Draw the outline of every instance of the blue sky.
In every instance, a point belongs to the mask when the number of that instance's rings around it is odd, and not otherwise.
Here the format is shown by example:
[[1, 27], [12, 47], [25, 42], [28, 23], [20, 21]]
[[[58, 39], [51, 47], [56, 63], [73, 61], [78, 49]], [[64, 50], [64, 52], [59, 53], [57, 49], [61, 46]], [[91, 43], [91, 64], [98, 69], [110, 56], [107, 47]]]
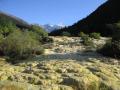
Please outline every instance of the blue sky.
[[70, 25], [85, 17], [95, 10], [98, 6], [105, 2], [107, 0], [0, 0], [0, 10], [7, 13], [14, 15], [23, 19], [30, 23], [39, 24], [59, 24]]

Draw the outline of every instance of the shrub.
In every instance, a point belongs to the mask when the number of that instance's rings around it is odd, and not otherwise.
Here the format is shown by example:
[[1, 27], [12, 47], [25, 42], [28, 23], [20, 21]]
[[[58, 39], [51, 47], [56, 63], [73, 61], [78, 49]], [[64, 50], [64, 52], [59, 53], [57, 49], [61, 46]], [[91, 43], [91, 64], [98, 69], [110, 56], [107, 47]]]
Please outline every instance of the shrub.
[[71, 34], [69, 32], [65, 31], [64, 33], [63, 31], [61, 35], [64, 36], [71, 36]]
[[44, 48], [40, 47], [35, 49], [34, 48], [33, 54], [38, 55], [44, 54]]
[[4, 37], [1, 33], [0, 35], [0, 44], [1, 44], [4, 38]]
[[111, 42], [106, 44], [104, 47], [99, 50], [98, 51], [102, 54], [106, 56], [117, 58], [120, 58], [120, 23], [119, 22], [117, 23], [112, 25], [112, 29], [114, 30]]
[[98, 50], [98, 52], [105, 56], [116, 58], [120, 58], [120, 41], [116, 41], [112, 40], [111, 42], [105, 44], [102, 48]]
[[118, 22], [116, 25], [115, 23], [113, 30], [114, 28], [114, 30], [111, 42], [106, 44], [101, 50], [99, 50], [102, 55], [103, 53], [103, 55], [112, 57], [116, 58], [120, 58], [120, 27]]
[[12, 24], [14, 23], [10, 20], [5, 18], [0, 18], [0, 34], [1, 34], [5, 37], [11, 33], [14, 31], [12, 30], [15, 30], [17, 28], [15, 24]]
[[82, 43], [87, 46], [94, 46], [94, 45], [90, 37], [88, 36], [90, 35], [85, 35], [80, 38], [84, 41]]
[[81, 32], [77, 35], [80, 37], [84, 37], [86, 34], [83, 32]]
[[42, 39], [43, 43], [53, 43], [53, 39], [48, 37], [45, 37]]
[[113, 51], [115, 58], [118, 57], [116, 58], [120, 58], [120, 31], [118, 32], [113, 36], [112, 41], [112, 45], [111, 43]]
[[103, 55], [106, 56], [114, 57], [114, 54], [111, 41], [108, 42], [101, 48], [96, 51], [100, 53]]
[[39, 43], [38, 41], [32, 38], [29, 34], [29, 33], [22, 32], [17, 30], [18, 31], [15, 31], [9, 35], [9, 36], [5, 38], [5, 41], [4, 39], [1, 45], [0, 44], [1, 52], [2, 50], [5, 55], [11, 57], [9, 58], [20, 59], [25, 59], [31, 55], [32, 55], [32, 51], [37, 47], [38, 47]]
[[30, 32], [31, 31], [35, 33], [36, 33], [36, 35], [37, 39], [41, 42], [43, 38], [48, 37], [48, 33], [42, 28], [38, 25], [32, 25], [31, 28]]
[[[1, 45], [4, 39], [4, 37], [1, 33], [0, 35], [0, 45]], [[3, 56], [4, 54], [2, 50], [1, 51], [2, 48], [0, 46], [0, 56]]]
[[90, 36], [91, 38], [100, 39], [100, 33], [94, 33], [96, 32], [90, 34]]

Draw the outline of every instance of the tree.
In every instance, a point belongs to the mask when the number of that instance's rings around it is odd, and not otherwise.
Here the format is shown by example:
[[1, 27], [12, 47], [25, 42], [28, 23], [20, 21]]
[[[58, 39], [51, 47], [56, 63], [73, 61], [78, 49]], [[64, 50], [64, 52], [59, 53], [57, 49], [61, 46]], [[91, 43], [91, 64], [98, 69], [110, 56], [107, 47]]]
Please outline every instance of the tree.
[[36, 35], [36, 37], [40, 40], [38, 41], [42, 41], [43, 38], [48, 37], [48, 33], [42, 28], [38, 25], [32, 25], [31, 27], [31, 31], [37, 34]]
[[71, 34], [69, 32], [65, 31], [64, 32], [63, 31], [61, 35], [64, 36], [71, 36]]
[[101, 37], [100, 33], [96, 33], [94, 32], [90, 34], [90, 37], [96, 39], [100, 39], [100, 35]]
[[20, 59], [24, 59], [32, 55], [33, 51], [39, 46], [39, 42], [35, 39], [32, 38], [29, 33], [18, 31], [20, 30], [15, 30], [15, 31], [7, 36], [0, 45], [1, 50], [1, 52], [2, 50], [5, 55], [10, 57], [11, 58]]
[[97, 51], [106, 56], [108, 56], [116, 58], [120, 58], [120, 23], [115, 23], [117, 24], [113, 24], [112, 29], [114, 29], [114, 34], [113, 32], [112, 40], [111, 40], [106, 44], [99, 50]]
[[1, 34], [5, 37], [15, 30], [16, 29], [16, 25], [14, 24], [13, 23], [13, 22], [8, 19], [4, 18], [0, 18], [0, 34]]

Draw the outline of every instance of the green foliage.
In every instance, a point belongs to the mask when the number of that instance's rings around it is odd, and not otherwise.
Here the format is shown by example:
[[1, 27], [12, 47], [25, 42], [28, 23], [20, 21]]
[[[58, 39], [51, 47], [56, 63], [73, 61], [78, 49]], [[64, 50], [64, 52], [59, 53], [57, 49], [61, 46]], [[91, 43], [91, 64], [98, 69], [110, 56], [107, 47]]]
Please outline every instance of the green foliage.
[[105, 45], [104, 46], [104, 47], [99, 50], [98, 51], [102, 54], [106, 56], [117, 58], [120, 58], [120, 27], [119, 23], [115, 24], [114, 23], [114, 28], [115, 30], [113, 35], [112, 38], [111, 42], [110, 42]]
[[[1, 33], [0, 35], [0, 45], [1, 45], [4, 39], [4, 37]], [[2, 48], [3, 47], [0, 47], [0, 56], [4, 55], [3, 52], [2, 50], [1, 52]]]
[[120, 58], [120, 30], [117, 30], [114, 34], [112, 40], [112, 46], [115, 57], [116, 57]]
[[20, 59], [24, 59], [32, 55], [32, 53], [36, 48], [37, 46], [38, 48], [39, 42], [38, 41], [32, 38], [29, 34], [30, 33], [22, 32], [17, 30], [15, 31], [9, 35], [7, 35], [9, 36], [5, 38], [5, 41], [4, 39], [0, 46], [1, 50], [5, 55], [11, 57], [9, 58]]
[[84, 37], [86, 34], [83, 32], [81, 32], [77, 35], [80, 37]]
[[94, 33], [96, 32], [90, 34], [91, 39], [92, 38], [96, 39], [100, 39], [100, 33]]
[[120, 39], [119, 41], [117, 40], [113, 40], [110, 42], [105, 44], [102, 48], [97, 51], [105, 56], [116, 58], [120, 58]]
[[35, 49], [33, 53], [33, 54], [38, 55], [40, 55], [44, 53], [44, 48], [40, 47], [39, 47]]
[[0, 36], [0, 43], [2, 43], [2, 42], [4, 38], [4, 37], [1, 33]]
[[31, 38], [39, 41], [40, 39], [39, 40], [39, 35], [37, 33], [26, 29], [25, 31], [24, 29], [24, 33], [25, 33], [29, 34]]
[[90, 35], [85, 35], [80, 38], [84, 41], [82, 43], [87, 46], [94, 46], [92, 40], [89, 36]]
[[106, 56], [114, 57], [114, 54], [111, 41], [108, 42], [101, 48], [96, 51], [100, 53], [103, 55]]
[[4, 37], [5, 37], [11, 33], [14, 32], [12, 31], [16, 29], [15, 23], [14, 25], [13, 22], [8, 19], [4, 18], [0, 18], [0, 34], [4, 35]]
[[36, 33], [36, 38], [40, 41], [42, 41], [43, 38], [48, 37], [48, 33], [42, 28], [38, 25], [32, 25], [31, 27], [31, 31], [35, 33]]
[[43, 43], [53, 43], [54, 42], [52, 38], [46, 37], [43, 38]]
[[64, 36], [71, 36], [71, 34], [69, 32], [65, 31], [64, 32], [63, 31], [61, 35]]
[[81, 33], [77, 36], [80, 36], [83, 41], [82, 43], [87, 46], [94, 46], [92, 40], [89, 36], [90, 35], [83, 33], [85, 32], [79, 32]]

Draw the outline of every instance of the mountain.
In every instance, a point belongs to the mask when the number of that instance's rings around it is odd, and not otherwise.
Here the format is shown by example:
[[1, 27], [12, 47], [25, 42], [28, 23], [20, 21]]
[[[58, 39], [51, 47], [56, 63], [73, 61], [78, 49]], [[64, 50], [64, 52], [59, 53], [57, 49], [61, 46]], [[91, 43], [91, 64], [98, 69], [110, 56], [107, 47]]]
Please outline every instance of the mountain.
[[50, 33], [51, 32], [55, 30], [64, 28], [64, 25], [54, 25], [46, 24], [42, 26], [46, 31]]
[[27, 22], [15, 16], [5, 13], [0, 11], [0, 18], [4, 18], [13, 22], [17, 27], [22, 28], [29, 28], [30, 26]]
[[114, 31], [110, 28], [110, 24], [111, 25], [114, 23], [118, 23], [116, 22], [120, 21], [120, 10], [119, 12], [120, 5], [120, 1], [118, 0], [109, 0], [106, 2], [95, 10], [95, 11], [85, 18], [79, 21], [71, 26], [69, 26], [66, 28], [61, 29], [51, 32], [50, 35], [59, 35], [63, 32], [66, 31], [70, 33], [72, 34], [70, 35], [76, 36], [81, 32], [88, 33], [97, 32], [101, 33], [102, 36], [111, 36], [113, 32]]

